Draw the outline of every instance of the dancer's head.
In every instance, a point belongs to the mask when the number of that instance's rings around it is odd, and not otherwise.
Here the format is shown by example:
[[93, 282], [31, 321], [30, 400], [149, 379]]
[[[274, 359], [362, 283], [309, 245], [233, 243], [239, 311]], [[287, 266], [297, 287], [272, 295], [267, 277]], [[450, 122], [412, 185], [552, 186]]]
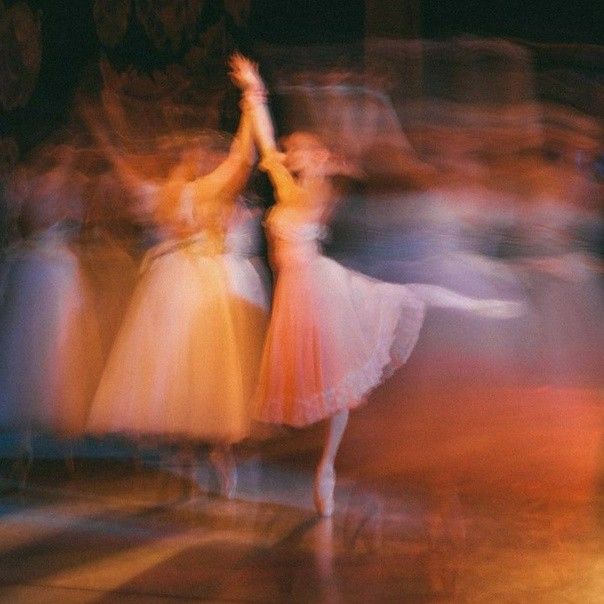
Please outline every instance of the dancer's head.
[[319, 137], [312, 133], [307, 131], [297, 131], [289, 135], [282, 137], [281, 142], [284, 153], [284, 164], [293, 175], [325, 175], [325, 165], [331, 157], [331, 154]]
[[284, 166], [295, 176], [308, 176], [331, 177], [342, 176], [357, 179], [362, 176], [360, 170], [352, 163], [337, 153], [330, 150], [318, 135], [308, 131], [296, 131], [280, 139], [284, 154]]

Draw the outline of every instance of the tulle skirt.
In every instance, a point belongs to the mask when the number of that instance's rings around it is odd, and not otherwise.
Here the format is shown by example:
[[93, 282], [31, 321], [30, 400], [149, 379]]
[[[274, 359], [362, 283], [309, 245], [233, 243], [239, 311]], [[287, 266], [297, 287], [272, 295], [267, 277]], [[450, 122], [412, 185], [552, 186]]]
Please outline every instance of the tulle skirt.
[[[184, 245], [164, 252], [160, 249], [151, 250], [143, 262], [142, 273], [117, 336], [95, 397], [89, 421], [89, 432], [97, 434], [152, 435], [160, 438], [234, 442], [246, 437], [250, 431], [251, 401], [264, 335], [267, 312], [266, 304], [267, 294], [262, 278], [250, 260], [241, 258], [227, 262], [224, 256], [197, 253], [194, 246]], [[246, 299], [247, 291], [256, 292], [256, 298]], [[232, 286], [236, 281], [240, 291]]]
[[424, 303], [403, 285], [381, 282], [352, 271], [323, 256], [317, 256], [306, 262], [287, 264], [279, 271], [275, 290], [272, 314], [265, 345], [256, 399], [256, 414], [259, 420], [296, 426], [305, 426], [326, 418], [341, 410], [353, 408], [361, 403], [366, 395], [383, 380], [388, 373], [407, 360], [417, 341], [424, 317]]
[[31, 429], [56, 433], [67, 436], [78, 436], [84, 433], [88, 412], [101, 371], [101, 345], [97, 320], [88, 281], [82, 271], [77, 256], [64, 241], [49, 239], [19, 246], [8, 256], [0, 308], [0, 426], [5, 429]]

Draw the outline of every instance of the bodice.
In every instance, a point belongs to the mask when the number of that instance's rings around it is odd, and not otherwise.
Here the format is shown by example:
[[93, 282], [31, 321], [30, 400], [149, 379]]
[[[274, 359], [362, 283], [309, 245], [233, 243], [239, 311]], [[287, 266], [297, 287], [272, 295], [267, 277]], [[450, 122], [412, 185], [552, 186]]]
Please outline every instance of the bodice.
[[77, 237], [82, 227], [80, 222], [69, 219], [63, 219], [55, 222], [49, 226], [38, 230], [31, 234], [26, 241], [43, 243], [50, 242], [68, 242]]
[[31, 250], [35, 250], [40, 253], [50, 256], [58, 255], [63, 256], [68, 248], [77, 240], [81, 227], [81, 223], [68, 219], [60, 220], [51, 225], [33, 232], [21, 242], [16, 244], [17, 249], [26, 254]]
[[165, 239], [169, 238], [180, 239], [203, 230], [210, 221], [212, 217], [201, 211], [204, 206], [197, 204], [195, 200], [195, 192], [193, 186], [183, 186], [176, 201], [172, 201], [158, 184], [150, 183], [144, 183], [138, 187], [137, 195], [139, 210], [144, 216], [150, 216], [157, 224], [157, 229], [161, 238]]
[[271, 240], [273, 261], [279, 269], [289, 265], [305, 264], [322, 252], [320, 242], [326, 237], [327, 229], [323, 224], [313, 219], [301, 209], [276, 206], [270, 211], [265, 223]]
[[179, 253], [184, 253], [192, 258], [199, 257], [214, 257], [223, 254], [224, 250], [224, 239], [207, 230], [201, 230], [190, 236], [181, 238], [166, 238], [160, 241], [148, 249], [143, 260], [140, 271], [143, 272], [155, 261], [170, 254]]
[[77, 239], [81, 225], [77, 221], [67, 220], [60, 220], [45, 228], [36, 231], [25, 238], [15, 241], [6, 249], [0, 258], [5, 265], [15, 262], [48, 261], [54, 263], [58, 262], [62, 264], [66, 263], [72, 267], [78, 262], [73, 246]]
[[206, 228], [200, 228], [192, 235], [185, 237], [178, 237], [164, 236], [148, 250], [141, 270], [145, 269], [153, 261], [168, 254], [179, 252], [185, 252], [193, 257], [216, 257], [226, 255], [245, 258], [260, 255], [262, 241], [261, 218], [259, 209], [254, 210], [236, 205], [224, 231]]

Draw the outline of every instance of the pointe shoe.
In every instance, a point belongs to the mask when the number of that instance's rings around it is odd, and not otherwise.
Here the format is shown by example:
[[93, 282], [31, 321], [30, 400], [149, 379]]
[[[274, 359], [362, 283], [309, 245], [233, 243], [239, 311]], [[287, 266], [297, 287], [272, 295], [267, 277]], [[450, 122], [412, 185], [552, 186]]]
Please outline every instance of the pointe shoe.
[[220, 495], [227, 499], [233, 499], [237, 488], [237, 471], [232, 452], [215, 449], [210, 452], [209, 459], [217, 475], [219, 482]]
[[315, 478], [313, 494], [315, 507], [318, 514], [323, 517], [331, 517], [334, 511], [334, 493], [336, 476], [333, 466], [329, 466], [326, 468], [318, 468]]

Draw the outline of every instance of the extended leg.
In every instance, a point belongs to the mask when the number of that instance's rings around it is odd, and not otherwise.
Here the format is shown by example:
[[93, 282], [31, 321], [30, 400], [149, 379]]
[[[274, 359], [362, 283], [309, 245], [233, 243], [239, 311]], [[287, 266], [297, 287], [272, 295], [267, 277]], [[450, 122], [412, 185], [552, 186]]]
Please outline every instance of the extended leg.
[[406, 284], [405, 287], [411, 291], [428, 306], [457, 309], [474, 313], [482, 316], [502, 319], [520, 316], [525, 311], [523, 302], [508, 301], [496, 299], [480, 299], [466, 296], [443, 287], [429, 284]]

